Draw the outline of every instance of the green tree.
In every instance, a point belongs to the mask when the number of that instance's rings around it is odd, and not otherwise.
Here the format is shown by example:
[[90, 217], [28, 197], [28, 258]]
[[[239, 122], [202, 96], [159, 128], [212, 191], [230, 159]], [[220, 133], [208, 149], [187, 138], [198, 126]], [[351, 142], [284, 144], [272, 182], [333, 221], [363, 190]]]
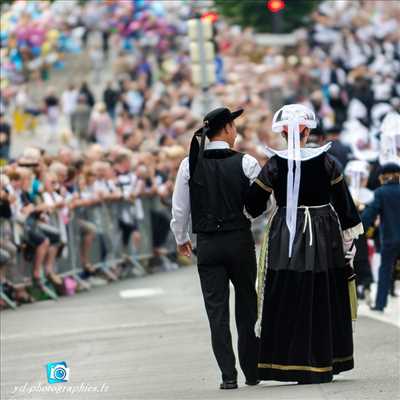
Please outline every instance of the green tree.
[[216, 6], [218, 11], [232, 22], [238, 24], [243, 27], [252, 27], [259, 32], [272, 32], [276, 31], [283, 32], [290, 32], [307, 24], [309, 15], [317, 6], [321, 0], [285, 0], [285, 8], [277, 13], [272, 13], [267, 7], [267, 0], [214, 0]]

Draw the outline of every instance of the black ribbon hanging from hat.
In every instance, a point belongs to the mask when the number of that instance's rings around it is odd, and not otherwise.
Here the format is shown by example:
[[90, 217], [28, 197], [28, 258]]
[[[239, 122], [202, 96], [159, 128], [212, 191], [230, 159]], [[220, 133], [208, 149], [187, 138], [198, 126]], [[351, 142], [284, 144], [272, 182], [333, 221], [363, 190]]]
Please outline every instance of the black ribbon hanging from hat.
[[[205, 140], [208, 127], [208, 121], [204, 121], [204, 125], [199, 129], [195, 132], [191, 142], [189, 154], [189, 166], [190, 176], [194, 178], [196, 168], [199, 169], [201, 168], [202, 161], [204, 157]], [[199, 145], [198, 137], [200, 137], [200, 143]], [[200, 174], [196, 174], [198, 176]]]
[[193, 176], [199, 152], [199, 142], [196, 135], [194, 134], [192, 139], [191, 142], [189, 154], [189, 168], [191, 178]]
[[203, 158], [204, 154], [205, 142], [206, 134], [209, 128], [208, 121], [206, 120], [205, 119], [203, 127], [201, 131], [201, 137], [199, 153], [198, 157], [201, 161]]

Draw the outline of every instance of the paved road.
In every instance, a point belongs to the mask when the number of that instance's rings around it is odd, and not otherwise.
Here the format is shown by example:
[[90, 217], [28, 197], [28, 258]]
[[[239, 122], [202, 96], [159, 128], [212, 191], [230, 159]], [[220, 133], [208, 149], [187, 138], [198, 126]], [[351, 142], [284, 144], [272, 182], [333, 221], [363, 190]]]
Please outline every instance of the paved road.
[[[357, 323], [355, 338], [356, 369], [337, 378], [333, 383], [318, 385], [281, 384], [277, 382], [265, 383], [257, 387], [245, 387], [240, 375], [240, 390], [225, 392], [218, 390], [219, 376], [210, 347], [208, 327], [195, 268], [189, 267], [177, 271], [128, 280], [105, 286], [68, 298], [38, 303], [1, 313], [1, 363], [2, 399], [108, 399], [112, 400], [251, 399], [304, 399], [355, 400], [360, 399], [381, 400], [396, 399], [400, 397], [399, 379], [400, 332], [398, 327], [363, 316]], [[70, 370], [70, 382], [51, 385], [47, 385], [45, 363], [66, 361]], [[28, 390], [48, 388], [81, 389], [81, 393], [27, 393]], [[89, 387], [93, 390], [104, 390], [99, 393], [85, 392]], [[16, 386], [20, 389], [13, 396]]]

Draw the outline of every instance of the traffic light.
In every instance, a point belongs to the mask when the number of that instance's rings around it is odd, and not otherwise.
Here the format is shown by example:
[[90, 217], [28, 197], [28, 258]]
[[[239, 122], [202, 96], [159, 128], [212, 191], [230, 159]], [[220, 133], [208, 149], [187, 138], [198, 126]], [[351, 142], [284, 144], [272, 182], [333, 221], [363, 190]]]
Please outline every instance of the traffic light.
[[192, 19], [188, 21], [188, 30], [190, 42], [190, 53], [192, 64], [192, 78], [194, 83], [203, 89], [207, 89], [212, 84], [216, 82], [215, 59], [215, 53], [214, 44], [212, 43], [213, 33], [212, 23], [210, 18]]
[[219, 17], [218, 13], [213, 11], [208, 11], [210, 12], [205, 12], [201, 17], [202, 20], [208, 20], [212, 23], [216, 22], [217, 21]]
[[285, 2], [282, 0], [268, 0], [267, 3], [267, 7], [271, 12], [276, 13], [282, 10], [285, 6]]

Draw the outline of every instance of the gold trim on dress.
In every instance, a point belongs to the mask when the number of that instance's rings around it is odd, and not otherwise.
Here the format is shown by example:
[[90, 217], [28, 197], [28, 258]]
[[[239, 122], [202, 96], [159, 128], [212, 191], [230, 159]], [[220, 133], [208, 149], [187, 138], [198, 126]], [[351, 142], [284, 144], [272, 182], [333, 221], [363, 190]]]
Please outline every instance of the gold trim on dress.
[[326, 367], [315, 367], [303, 365], [291, 365], [271, 364], [259, 363], [257, 368], [263, 368], [276, 369], [288, 371], [293, 370], [307, 371], [316, 372], [327, 372], [332, 371], [333, 367], [332, 366]]
[[272, 193], [273, 191], [273, 189], [269, 187], [262, 182], [257, 178], [256, 180], [255, 178], [255, 183], [256, 183], [263, 189], [268, 192]]
[[351, 356], [336, 358], [333, 359], [333, 363], [343, 362], [352, 360], [353, 358], [352, 354]]
[[335, 179], [331, 181], [331, 185], [334, 185], [340, 182], [343, 178], [343, 174], [340, 175]]
[[[297, 370], [301, 371], [322, 372], [328, 372], [333, 370], [333, 366], [321, 367], [316, 367], [305, 365], [287, 365], [268, 363], [258, 363], [258, 368], [265, 368], [282, 370], [286, 371]], [[338, 363], [353, 360], [353, 355], [350, 356], [337, 358], [333, 358], [333, 363]]]

